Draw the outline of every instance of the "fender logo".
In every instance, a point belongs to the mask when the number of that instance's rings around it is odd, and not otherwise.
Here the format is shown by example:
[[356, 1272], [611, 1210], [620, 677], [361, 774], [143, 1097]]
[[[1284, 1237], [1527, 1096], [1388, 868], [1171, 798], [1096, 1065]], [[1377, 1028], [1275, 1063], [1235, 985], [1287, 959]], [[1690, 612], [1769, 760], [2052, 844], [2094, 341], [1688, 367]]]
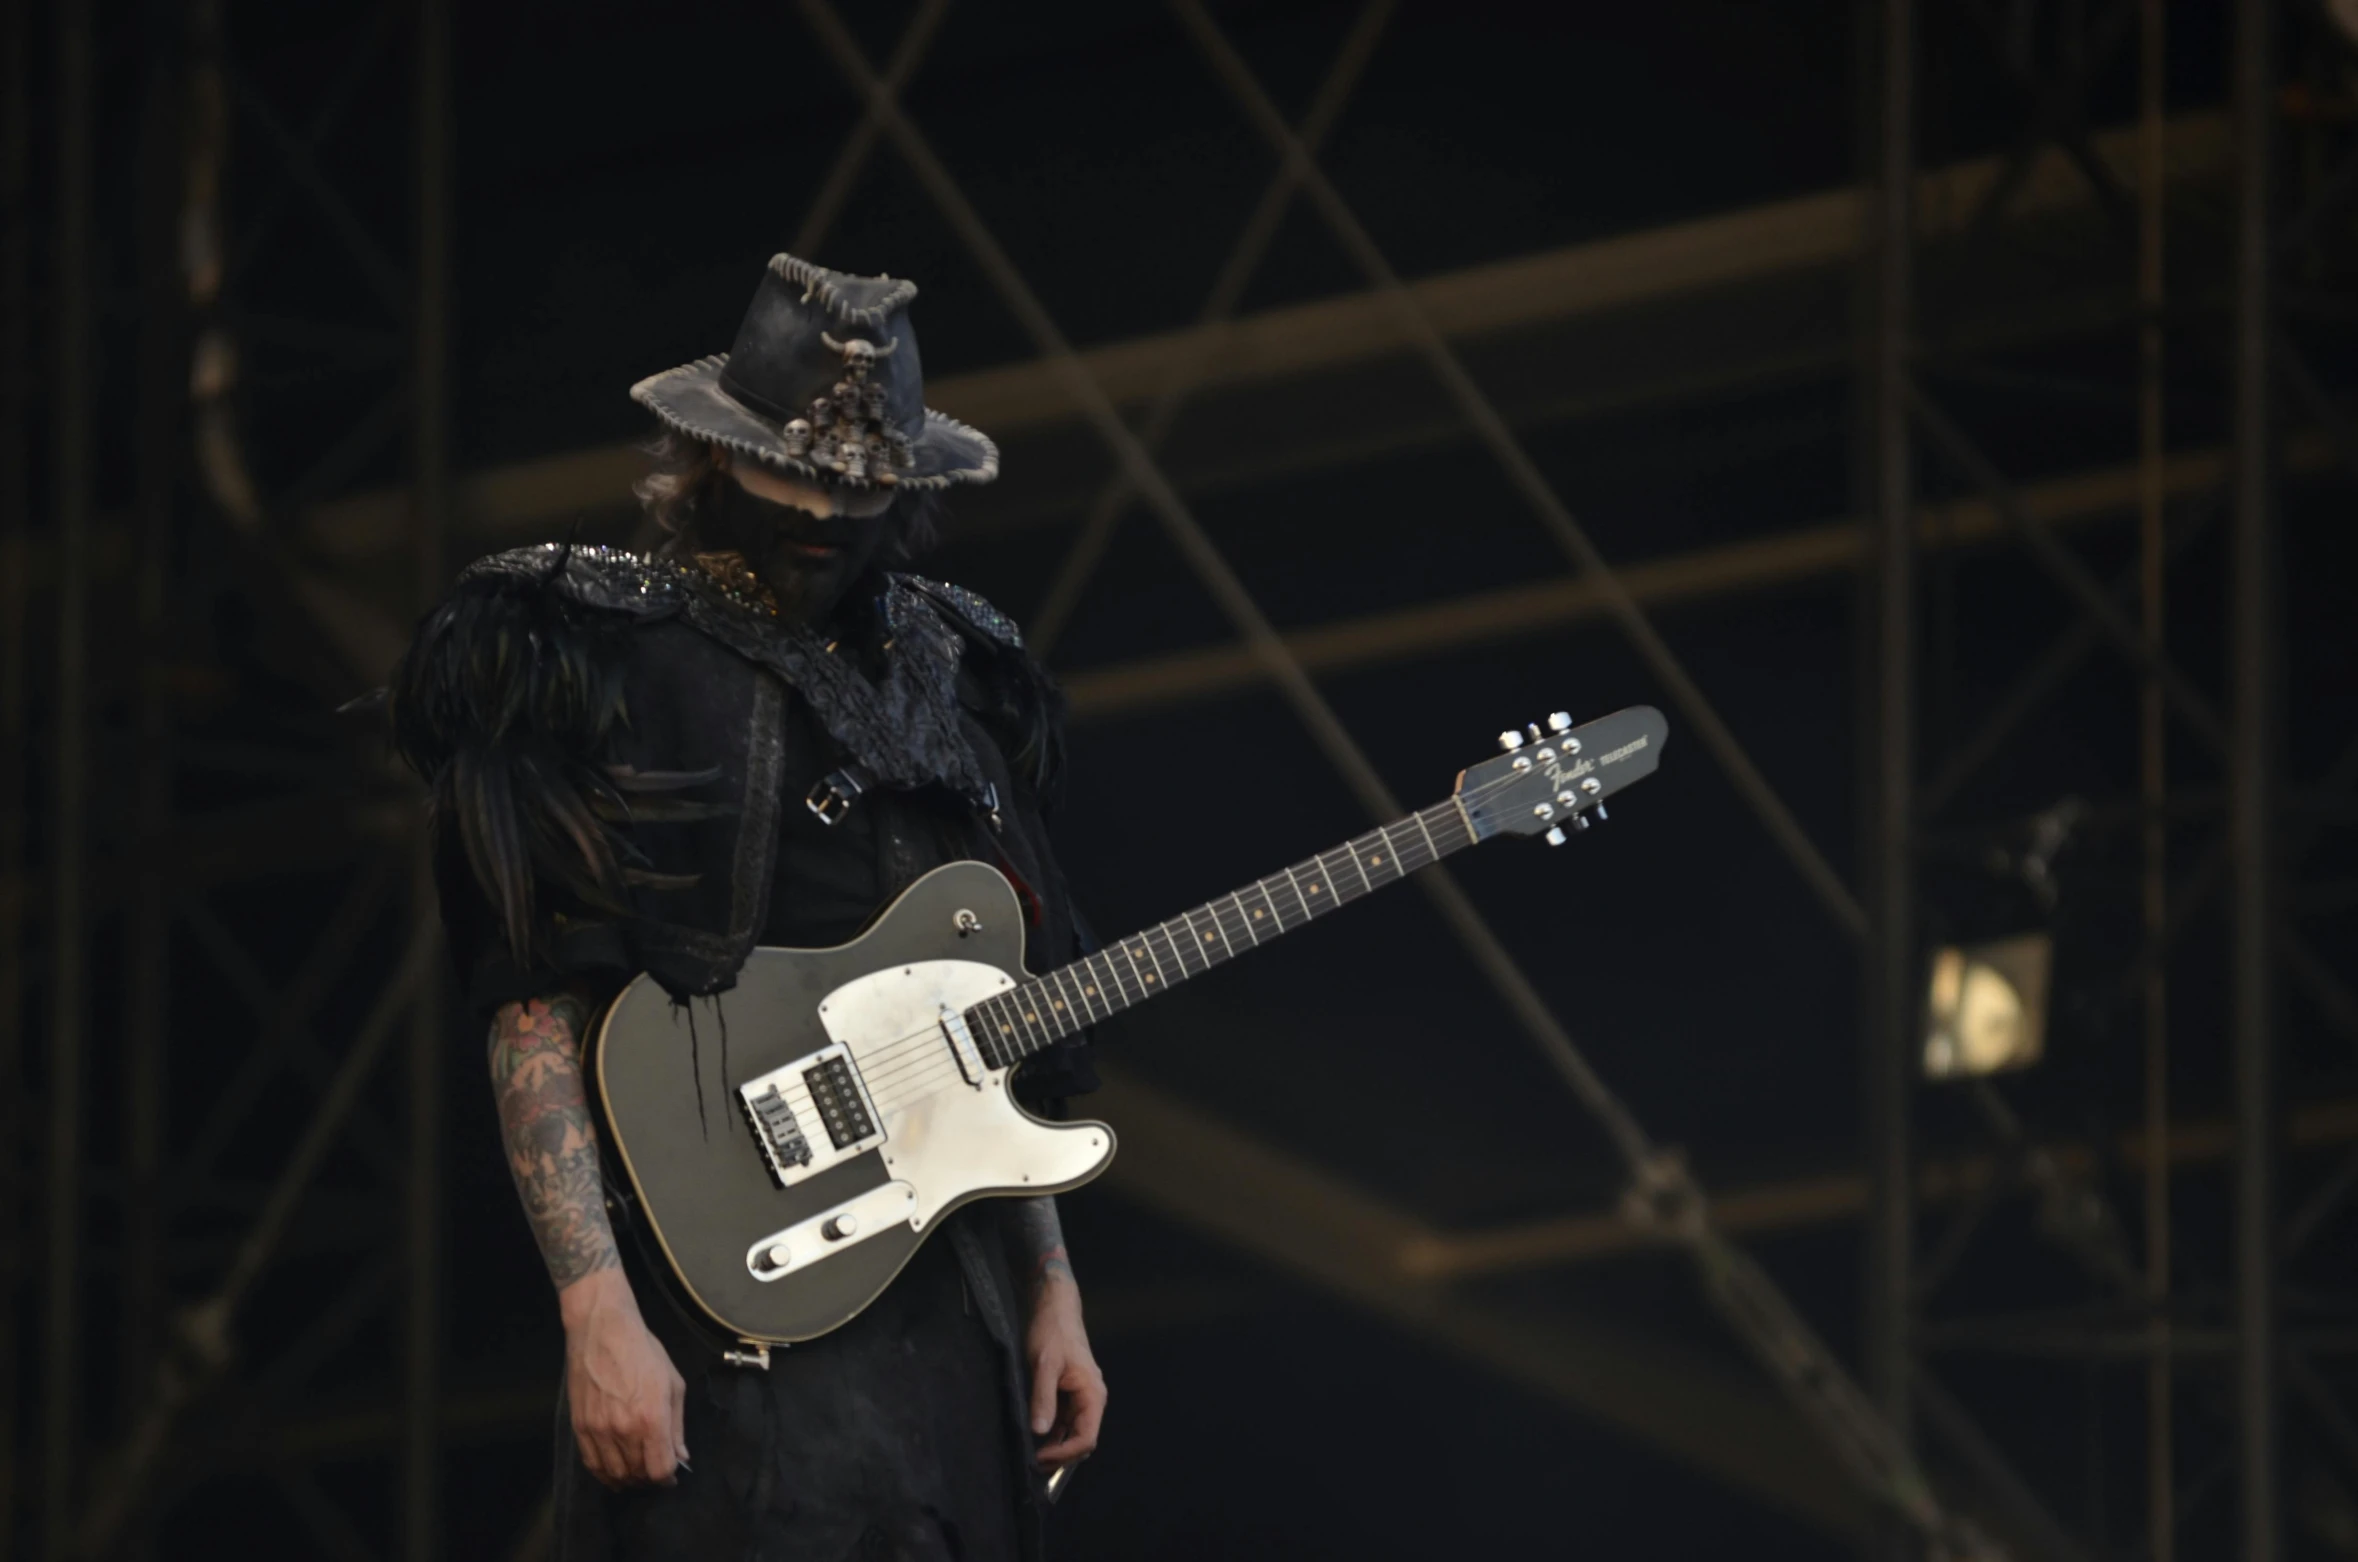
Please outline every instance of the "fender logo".
[[1609, 765], [1619, 761], [1646, 747], [1649, 741], [1648, 736], [1642, 735], [1632, 741], [1599, 757], [1599, 764]]

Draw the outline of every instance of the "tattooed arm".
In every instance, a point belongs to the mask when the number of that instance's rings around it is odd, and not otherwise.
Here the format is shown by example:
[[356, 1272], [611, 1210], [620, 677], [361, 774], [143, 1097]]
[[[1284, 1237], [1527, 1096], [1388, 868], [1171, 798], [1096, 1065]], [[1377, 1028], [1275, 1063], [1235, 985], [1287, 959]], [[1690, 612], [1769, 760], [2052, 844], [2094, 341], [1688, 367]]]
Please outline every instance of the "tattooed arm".
[[648, 1331], [622, 1270], [605, 1210], [596, 1139], [581, 1073], [581, 1042], [590, 1006], [572, 994], [557, 993], [500, 1009], [489, 1036], [490, 1069], [509, 1164], [526, 1216], [556, 1289], [567, 1338], [568, 1406], [582, 1459], [591, 1472], [609, 1485], [672, 1481], [687, 1459], [683, 1430], [684, 1384], [659, 1342]]
[[1095, 1449], [1107, 1399], [1105, 1380], [1093, 1357], [1083, 1322], [1080, 1298], [1053, 1197], [1039, 1197], [1007, 1205], [1006, 1228], [1019, 1279], [1029, 1293], [1032, 1315], [1026, 1339], [1032, 1374], [1032, 1430], [1046, 1440], [1036, 1453], [1040, 1463], [1051, 1468], [1079, 1461]]

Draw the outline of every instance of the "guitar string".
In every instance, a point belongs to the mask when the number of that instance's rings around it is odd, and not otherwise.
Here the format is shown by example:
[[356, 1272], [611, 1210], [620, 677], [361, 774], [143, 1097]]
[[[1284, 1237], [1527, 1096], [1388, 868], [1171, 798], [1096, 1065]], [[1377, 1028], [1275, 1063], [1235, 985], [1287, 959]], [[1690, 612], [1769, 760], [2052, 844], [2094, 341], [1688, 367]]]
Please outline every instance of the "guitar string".
[[[934, 1050], [941, 1039], [938, 1025], [899, 1039], [875, 1051], [869, 1057], [884, 1066], [881, 1073], [863, 1068], [862, 1075], [881, 1116], [902, 1111], [933, 1094], [955, 1074], [961, 1080], [965, 1077], [954, 1055], [946, 1049]], [[1222, 900], [1240, 897], [1246, 892], [1241, 888], [1225, 896], [1218, 897], [1152, 928], [1131, 934], [1123, 943], [1136, 939], [1143, 944], [1147, 933], [1164, 932], [1166, 942], [1175, 944], [1168, 930], [1172, 922], [1184, 922], [1193, 910], [1202, 910], [1212, 915], [1229, 958], [1258, 946], [1250, 943], [1239, 950], [1218, 923], [1216, 909]], [[1398, 871], [1380, 887], [1369, 883], [1356, 895], [1340, 896], [1325, 909], [1336, 909], [1436, 863], [1449, 854], [1434, 847], [1432, 857], [1408, 866], [1405, 859], [1416, 851], [1413, 847], [1405, 851], [1395, 846], [1394, 855]], [[1525, 773], [1515, 773], [1481, 785], [1472, 791], [1455, 794], [1455, 800], [1461, 802], [1479, 802], [1498, 789], [1529, 779]], [[1307, 860], [1320, 865], [1320, 869], [1331, 881], [1333, 874], [1323, 863], [1323, 857], [1339, 852], [1352, 852], [1357, 838]], [[1021, 986], [1045, 983], [1052, 977], [1081, 962], [1069, 963], [995, 997], [1021, 990]], [[1160, 988], [1146, 988], [1135, 1000], [1126, 996], [1120, 1008], [1110, 1008], [1114, 1014], [1154, 994]], [[1389, 841], [1387, 833], [1407, 822], [1418, 821], [1419, 815], [1413, 815], [1373, 832]], [[1319, 913], [1310, 911], [1304, 903], [1305, 922], [1294, 924], [1295, 929], [1314, 919]], [[1186, 970], [1182, 961], [1182, 979], [1201, 973]], [[1365, 869], [1358, 866], [1354, 851], [1354, 865], [1365, 883]], [[1266, 877], [1250, 887], [1258, 889], [1267, 883]], [[1281, 919], [1279, 933], [1295, 930], [1285, 926]], [[1465, 845], [1479, 844], [1479, 838], [1470, 837]], [[1208, 961], [1202, 970], [1207, 971], [1219, 961]], [[1272, 910], [1276, 910], [1275, 901], [1268, 901]], [[915, 1057], [905, 1056], [914, 1047]], [[902, 1055], [897, 1063], [892, 1061], [896, 1055]], [[1085, 1023], [1097, 1023], [1085, 1018]], [[1429, 833], [1429, 827], [1420, 833]]]
[[[934, 1093], [953, 1074], [964, 1077], [954, 1054], [947, 1051], [937, 1024], [895, 1040], [869, 1054], [860, 1073], [880, 1116], [897, 1112]], [[1143, 944], [1148, 933], [1163, 932], [1166, 943], [1173, 945], [1173, 957], [1177, 960], [1176, 943], [1169, 930], [1172, 922], [1184, 922], [1194, 909], [1211, 914], [1230, 958], [1258, 945], [1237, 948], [1218, 922], [1216, 909], [1222, 900], [1240, 898], [1246, 891], [1241, 888], [1147, 929], [1134, 933], [1123, 941], [1124, 945], [1137, 938], [1152, 957], [1151, 946]], [[1413, 845], [1407, 849], [1393, 848], [1398, 870], [1386, 885], [1433, 865], [1449, 854], [1433, 847], [1433, 856], [1409, 866], [1407, 859], [1419, 850]], [[1453, 796], [1460, 803], [1481, 802], [1498, 789], [1530, 779], [1526, 773], [1513, 773]], [[1330, 881], [1334, 876], [1323, 860], [1325, 856], [1352, 851], [1358, 837], [1310, 859]], [[1123, 992], [1123, 1002], [1118, 1008], [1108, 1003], [1109, 1016], [1152, 996], [1159, 988], [1143, 988], [1135, 999]], [[1023, 986], [1048, 983], [1051, 978], [1082, 962], [1072, 962], [993, 997], [1020, 991]], [[1372, 892], [1379, 886], [1370, 885], [1354, 895], [1342, 896], [1325, 909], [1335, 909]], [[1420, 821], [1420, 811], [1375, 832], [1390, 844], [1386, 831], [1399, 829], [1403, 824]], [[1277, 903], [1267, 898], [1266, 878], [1249, 887], [1260, 890], [1273, 912]], [[1304, 904], [1304, 923], [1293, 924], [1295, 929], [1319, 915]], [[1182, 979], [1201, 973], [1187, 970], [1182, 960]], [[1279, 933], [1295, 930], [1284, 925], [1281, 917]], [[1355, 855], [1353, 864], [1364, 880], [1364, 868], [1358, 868]], [[1429, 835], [1429, 827], [1422, 827], [1418, 833]], [[1201, 969], [1208, 970], [1216, 961], [1210, 961]], [[1465, 844], [1478, 844], [1478, 840], [1470, 839]], [[1097, 1023], [1085, 1016], [1085, 1023]], [[1117, 980], [1116, 989], [1119, 994], [1121, 985]]]
[[[904, 1088], [912, 1071], [929, 1063], [938, 1063], [943, 1055], [936, 1052], [931, 1044], [940, 1042], [938, 1027], [929, 1028], [895, 1040], [869, 1054], [869, 1059], [876, 1067], [863, 1066], [862, 1075], [870, 1084], [870, 1093], [881, 1103], [883, 1092], [893, 1090], [896, 1100], [907, 1099]], [[1218, 923], [1216, 908], [1222, 901], [1237, 899], [1241, 905], [1241, 897], [1247, 892], [1244, 887], [1190, 910], [1205, 910], [1214, 916], [1217, 929], [1230, 957], [1249, 951], [1258, 945], [1250, 943], [1239, 946]], [[1100, 995], [1099, 1001], [1108, 1009], [1107, 1018], [1151, 996], [1160, 988], [1142, 987], [1135, 998], [1122, 990], [1122, 985], [1117, 978], [1114, 986], [1122, 1001], [1118, 1005]], [[994, 996], [1006, 996], [1034, 983], [1047, 983], [1057, 974], [1069, 971], [1081, 962], [1075, 961]], [[1172, 942], [1168, 929], [1170, 922], [1183, 922], [1189, 913], [1183, 913], [1152, 929], [1130, 935], [1122, 941], [1125, 945], [1136, 939], [1143, 941], [1146, 932], [1164, 932], [1166, 942]], [[1385, 881], [1387, 885], [1439, 861], [1443, 854], [1437, 853], [1424, 861], [1401, 867], [1395, 877]], [[1405, 863], [1423, 849], [1413, 845], [1407, 849], [1393, 848], [1396, 862]], [[1303, 921], [1288, 927], [1280, 920], [1279, 932], [1290, 931], [1303, 925], [1317, 915], [1305, 905]], [[1339, 907], [1374, 891], [1370, 888], [1338, 900], [1334, 904]], [[1084, 1023], [1091, 1024], [1099, 1022], [1094, 1018], [1084, 1014]], [[1349, 849], [1345, 846], [1330, 849], [1330, 854]], [[1265, 880], [1258, 882], [1249, 888], [1260, 889]], [[905, 1056], [913, 1047], [916, 1055], [912, 1058]], [[1270, 910], [1276, 911], [1276, 902], [1269, 901]], [[1112, 953], [1114, 946], [1109, 946], [1103, 953]], [[1191, 976], [1200, 973], [1188, 970], [1185, 974]], [[1056, 1007], [1062, 1007], [1061, 1000], [1055, 1000]], [[1049, 986], [1048, 991], [1053, 992], [1055, 987]]]
[[[964, 1079], [954, 1053], [944, 1046], [938, 1023], [882, 1045], [869, 1054], [859, 1074], [880, 1118], [900, 1112], [936, 1093], [952, 1074]], [[1216, 909], [1222, 900], [1239, 899], [1249, 888], [1259, 890], [1272, 911], [1278, 909], [1265, 887], [1271, 875], [1146, 929], [1138, 930], [1121, 941], [1125, 946], [1135, 939], [1153, 955], [1145, 941], [1150, 934], [1161, 931], [1176, 957], [1176, 942], [1168, 931], [1172, 922], [1184, 922], [1193, 911], [1201, 910], [1212, 916], [1228, 958], [1259, 946], [1251, 943], [1239, 950], [1219, 924]], [[1437, 863], [1449, 853], [1433, 845], [1431, 857], [1411, 865], [1405, 860], [1419, 848], [1393, 848], [1397, 873], [1382, 886], [1369, 884], [1355, 895], [1341, 896], [1322, 909], [1333, 910]], [[1480, 802], [1496, 791], [1531, 779], [1527, 772], [1516, 772], [1452, 795], [1461, 806]], [[1324, 857], [1339, 852], [1352, 854], [1355, 868], [1365, 884], [1365, 868], [1358, 865], [1355, 850], [1356, 837], [1307, 860], [1332, 880], [1333, 872], [1324, 865]], [[1099, 997], [1109, 1008], [1108, 1018], [1164, 989], [1143, 986], [1135, 999], [1123, 992], [1117, 977], [1116, 992], [1123, 1000], [1118, 1007]], [[1419, 835], [1429, 836], [1430, 828], [1422, 824], [1421, 815], [1429, 810], [1421, 810], [1371, 832], [1390, 845], [1388, 833], [1412, 822], [1420, 825]], [[1029, 986], [1043, 983], [1083, 962], [1074, 961], [991, 996], [1006, 996]], [[1288, 928], [1280, 917], [1278, 933], [1291, 932], [1320, 915], [1303, 902], [1304, 920]], [[1182, 980], [1202, 972], [1188, 970], [1181, 960]], [[1479, 844], [1479, 838], [1470, 836], [1465, 845]], [[1207, 960], [1203, 972], [1219, 961]], [[1084, 1015], [1084, 1024], [1097, 1023]], [[1292, 865], [1279, 871], [1290, 874]], [[1111, 953], [1116, 945], [1099, 952]]]

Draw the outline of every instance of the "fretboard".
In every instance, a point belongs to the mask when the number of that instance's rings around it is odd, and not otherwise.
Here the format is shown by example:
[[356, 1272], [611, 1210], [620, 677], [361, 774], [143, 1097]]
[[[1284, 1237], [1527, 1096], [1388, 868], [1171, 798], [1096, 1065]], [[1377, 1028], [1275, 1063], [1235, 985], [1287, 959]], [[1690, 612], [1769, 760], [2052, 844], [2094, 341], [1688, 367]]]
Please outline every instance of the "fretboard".
[[1474, 843], [1464, 812], [1453, 798], [1416, 813], [1114, 943], [1080, 960], [975, 1005], [963, 1016], [992, 1067], [1005, 1067], [1148, 998]]

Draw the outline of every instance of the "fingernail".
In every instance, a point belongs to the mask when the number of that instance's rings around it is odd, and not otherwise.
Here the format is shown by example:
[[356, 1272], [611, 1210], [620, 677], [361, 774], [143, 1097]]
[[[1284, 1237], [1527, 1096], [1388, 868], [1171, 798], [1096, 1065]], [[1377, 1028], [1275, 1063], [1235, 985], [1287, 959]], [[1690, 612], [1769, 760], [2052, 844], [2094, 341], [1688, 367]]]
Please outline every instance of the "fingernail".
[[1043, 1435], [1049, 1430], [1050, 1422], [1048, 1418], [1039, 1417], [1034, 1420], [1032, 1429], [1036, 1435]]

